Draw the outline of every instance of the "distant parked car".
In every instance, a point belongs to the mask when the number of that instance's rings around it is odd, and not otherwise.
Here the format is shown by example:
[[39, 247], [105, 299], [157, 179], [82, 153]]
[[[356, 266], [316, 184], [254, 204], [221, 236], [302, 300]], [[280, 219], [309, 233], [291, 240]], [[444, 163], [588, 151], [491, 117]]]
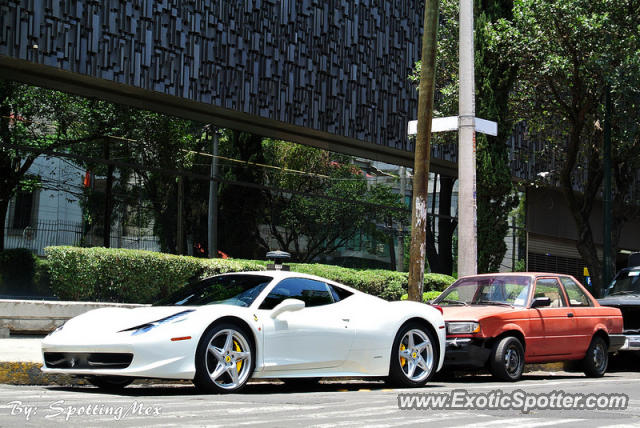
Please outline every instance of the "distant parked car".
[[619, 271], [612, 282], [604, 291], [604, 297], [599, 299], [599, 303], [604, 306], [610, 306], [615, 307], [621, 310], [623, 318], [623, 333], [625, 336], [625, 342], [619, 351], [636, 351], [640, 350], [640, 253], [635, 253], [629, 256], [629, 263], [628, 267]]
[[405, 387], [423, 386], [442, 366], [445, 341], [445, 326], [441, 309], [415, 302], [390, 302], [320, 277], [279, 270], [218, 275], [187, 286], [153, 306], [132, 309], [106, 308], [91, 311], [74, 318], [42, 341], [44, 372], [85, 376], [95, 385], [108, 389], [122, 388], [138, 377], [192, 380], [198, 388], [206, 392], [236, 392], [251, 378], [269, 378], [290, 379], [350, 376], [384, 376]]
[[445, 368], [487, 367], [495, 377], [513, 382], [521, 377], [525, 363], [542, 363], [560, 361], [580, 360], [585, 374], [592, 377], [604, 376], [608, 363], [608, 353], [616, 350], [625, 342], [622, 333], [622, 316], [618, 309], [601, 306], [576, 279], [570, 276], [545, 273], [516, 273], [512, 274], [487, 274], [461, 278], [444, 291], [433, 303], [443, 307], [447, 331], [447, 345], [445, 357]]

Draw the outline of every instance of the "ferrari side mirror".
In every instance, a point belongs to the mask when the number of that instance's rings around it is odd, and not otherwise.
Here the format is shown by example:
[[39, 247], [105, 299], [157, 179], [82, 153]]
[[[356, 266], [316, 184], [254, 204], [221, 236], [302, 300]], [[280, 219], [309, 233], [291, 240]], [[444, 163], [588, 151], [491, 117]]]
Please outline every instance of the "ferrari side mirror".
[[305, 302], [301, 300], [297, 299], [290, 298], [284, 300], [273, 309], [270, 316], [275, 319], [279, 315], [284, 312], [291, 312], [300, 310], [305, 307]]

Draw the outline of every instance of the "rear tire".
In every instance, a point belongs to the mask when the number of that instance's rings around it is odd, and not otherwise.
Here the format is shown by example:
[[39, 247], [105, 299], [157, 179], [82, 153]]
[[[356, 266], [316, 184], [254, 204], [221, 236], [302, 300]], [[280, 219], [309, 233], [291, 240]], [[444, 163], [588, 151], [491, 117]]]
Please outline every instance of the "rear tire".
[[424, 386], [436, 373], [439, 361], [439, 349], [438, 342], [434, 334], [426, 327], [420, 323], [410, 322], [401, 327], [397, 333], [393, 343], [391, 352], [389, 381], [394, 384], [405, 387], [417, 387]]
[[584, 372], [587, 377], [602, 377], [606, 373], [608, 365], [608, 346], [603, 338], [599, 336], [595, 336], [592, 340], [584, 359], [582, 360], [582, 364]]
[[134, 379], [130, 377], [120, 376], [92, 376], [86, 379], [93, 385], [99, 388], [103, 389], [107, 391], [120, 391], [133, 382]]
[[496, 377], [502, 380], [509, 381], [516, 381], [521, 378], [524, 368], [524, 349], [520, 340], [512, 336], [507, 336], [500, 339], [494, 346], [489, 361], [489, 368], [491, 373]]

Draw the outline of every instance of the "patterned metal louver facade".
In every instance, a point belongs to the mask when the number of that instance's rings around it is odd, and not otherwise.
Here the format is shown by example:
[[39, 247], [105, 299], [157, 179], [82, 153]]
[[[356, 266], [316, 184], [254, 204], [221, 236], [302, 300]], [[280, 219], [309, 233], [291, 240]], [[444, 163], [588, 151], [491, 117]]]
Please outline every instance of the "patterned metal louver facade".
[[412, 157], [413, 146], [407, 135], [407, 122], [417, 116], [417, 92], [407, 78], [419, 56], [423, 5], [409, 0], [183, 0], [5, 0], [0, 2], [0, 59], [4, 56], [2, 67], [14, 59], [187, 100], [245, 115], [238, 121], [271, 120], [291, 126], [294, 132], [314, 136], [305, 130], [319, 131], [318, 138], [334, 143], [363, 144], [363, 148], [381, 147], [403, 152], [408, 159]]

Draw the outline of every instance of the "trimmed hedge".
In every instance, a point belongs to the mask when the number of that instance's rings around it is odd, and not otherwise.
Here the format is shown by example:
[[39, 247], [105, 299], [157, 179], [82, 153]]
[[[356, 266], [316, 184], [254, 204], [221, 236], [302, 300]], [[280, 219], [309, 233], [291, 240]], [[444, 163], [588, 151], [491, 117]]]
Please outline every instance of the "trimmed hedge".
[[[186, 283], [190, 277], [204, 277], [227, 272], [252, 271], [265, 270], [268, 262], [232, 259], [206, 259], [135, 250], [67, 247], [49, 247], [45, 249], [48, 258], [51, 280], [51, 286], [56, 296], [63, 300], [80, 300], [137, 303], [148, 303], [167, 295]], [[403, 294], [407, 292], [408, 273], [383, 270], [359, 270], [319, 264], [294, 264], [290, 264], [292, 271], [324, 277], [387, 300], [399, 300]], [[437, 274], [425, 274], [425, 290], [441, 290], [455, 281], [453, 277]]]
[[25, 297], [32, 296], [45, 297], [49, 295], [48, 284], [48, 270], [46, 260], [41, 259], [28, 249], [19, 248], [0, 251], [0, 295]]
[[172, 255], [147, 251], [119, 249], [67, 247], [46, 247], [45, 252], [48, 257], [52, 289], [55, 295], [62, 300], [76, 300], [139, 303], [149, 303], [157, 299], [168, 295], [183, 285], [192, 277], [203, 277], [228, 272], [264, 270], [263, 266], [254, 262], [238, 260], [208, 259]]
[[[438, 297], [443, 292], [439, 291], [429, 291], [423, 293], [423, 301], [424, 303], [428, 303], [432, 300]], [[408, 300], [408, 294], [403, 294], [405, 295], [402, 295], [400, 300]]]

